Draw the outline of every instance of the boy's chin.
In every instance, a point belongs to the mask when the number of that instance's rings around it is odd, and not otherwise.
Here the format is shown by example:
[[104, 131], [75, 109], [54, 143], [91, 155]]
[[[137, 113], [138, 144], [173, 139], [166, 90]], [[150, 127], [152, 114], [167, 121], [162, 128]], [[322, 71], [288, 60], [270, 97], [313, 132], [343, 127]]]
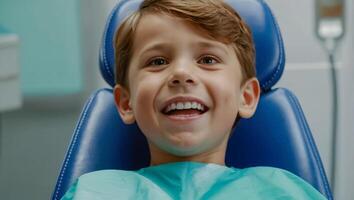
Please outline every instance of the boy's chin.
[[212, 140], [214, 141], [208, 140], [207, 141], [201, 140], [193, 141], [189, 140], [188, 143], [173, 143], [172, 141], [161, 143], [152, 143], [152, 141], [149, 141], [149, 144], [151, 156], [151, 161], [156, 164], [160, 163], [177, 162], [189, 161], [200, 162], [220, 163], [224, 162], [226, 147], [227, 142]]
[[187, 150], [177, 149], [178, 150], [174, 150], [167, 152], [170, 153], [172, 155], [183, 158], [188, 159], [186, 158], [196, 156], [198, 155], [202, 153], [203, 153], [203, 151], [193, 150], [195, 149], [191, 150]]
[[210, 150], [204, 147], [206, 146], [200, 145], [192, 145], [188, 147], [184, 146], [179, 146], [170, 145], [163, 147], [159, 147], [161, 151], [165, 152], [167, 154], [171, 154], [169, 155], [182, 159], [180, 160], [188, 161], [189, 159], [198, 157], [198, 156], [206, 153]]

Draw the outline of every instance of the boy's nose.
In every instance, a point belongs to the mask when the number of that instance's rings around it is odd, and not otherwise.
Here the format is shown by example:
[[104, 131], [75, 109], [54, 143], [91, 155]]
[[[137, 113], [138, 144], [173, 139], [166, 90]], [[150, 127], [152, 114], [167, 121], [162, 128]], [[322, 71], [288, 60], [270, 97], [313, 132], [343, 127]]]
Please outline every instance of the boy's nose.
[[171, 75], [168, 81], [168, 85], [171, 87], [182, 86], [189, 86], [196, 85], [197, 83], [196, 79], [193, 76], [190, 71], [183, 70], [179, 69], [181, 70], [177, 70], [172, 74]]

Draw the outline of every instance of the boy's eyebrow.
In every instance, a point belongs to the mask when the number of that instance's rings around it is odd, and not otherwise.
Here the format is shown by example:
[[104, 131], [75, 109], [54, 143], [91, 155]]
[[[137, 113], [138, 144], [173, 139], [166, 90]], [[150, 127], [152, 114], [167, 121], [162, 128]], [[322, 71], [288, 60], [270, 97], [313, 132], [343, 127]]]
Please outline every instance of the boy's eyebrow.
[[214, 42], [213, 43], [209, 42], [199, 41], [201, 42], [197, 42], [193, 45], [203, 48], [207, 48], [218, 49], [222, 50], [224, 54], [229, 54], [229, 53], [225, 47], [224, 46], [224, 45]]
[[[198, 41], [191, 44], [191, 48], [206, 49], [218, 49], [222, 51], [222, 53], [226, 54], [228, 55], [229, 53], [226, 48], [226, 47], [221, 44], [214, 42], [213, 42]], [[153, 44], [152, 44], [142, 48], [139, 52], [140, 55], [142, 55], [147, 52], [156, 50], [157, 51], [161, 51], [170, 52], [171, 50], [172, 49], [168, 47], [170, 46], [174, 46], [170, 43], [155, 43]]]
[[164, 43], [154, 43], [156, 44], [148, 45], [148, 46], [141, 49], [140, 51], [140, 55], [141, 55], [149, 51], [155, 51], [153, 50], [160, 51], [167, 51], [170, 49], [168, 48], [169, 44], [167, 43], [168, 44]]

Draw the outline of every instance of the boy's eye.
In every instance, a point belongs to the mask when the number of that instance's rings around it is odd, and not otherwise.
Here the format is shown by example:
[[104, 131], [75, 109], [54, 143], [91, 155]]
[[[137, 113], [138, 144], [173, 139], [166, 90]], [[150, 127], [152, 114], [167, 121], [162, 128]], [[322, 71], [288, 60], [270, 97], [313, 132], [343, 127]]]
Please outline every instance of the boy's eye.
[[148, 64], [148, 66], [157, 66], [164, 65], [168, 64], [167, 60], [163, 58], [155, 58], [151, 60], [150, 60]]
[[209, 64], [207, 65], [219, 63], [219, 61], [215, 58], [212, 56], [204, 56], [200, 58], [198, 62], [200, 64]]

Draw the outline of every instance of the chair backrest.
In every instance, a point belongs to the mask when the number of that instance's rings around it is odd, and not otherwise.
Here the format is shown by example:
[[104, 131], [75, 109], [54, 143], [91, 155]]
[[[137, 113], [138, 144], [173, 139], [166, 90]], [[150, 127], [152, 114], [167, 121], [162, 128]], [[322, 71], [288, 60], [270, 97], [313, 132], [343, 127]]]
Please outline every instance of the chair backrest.
[[[256, 113], [250, 120], [241, 119], [229, 141], [226, 158], [226, 165], [241, 168], [253, 166], [271, 166], [285, 169], [301, 177], [311, 184], [330, 200], [332, 196], [322, 163], [310, 130], [300, 106], [295, 96], [289, 91], [283, 88], [273, 89], [273, 85], [279, 80], [284, 69], [285, 55], [282, 38], [276, 21], [269, 8], [263, 0], [226, 0], [236, 10], [251, 28], [255, 42], [257, 77], [261, 83], [262, 93]], [[88, 172], [104, 169], [136, 170], [149, 165], [149, 150], [145, 139], [136, 124], [127, 126], [121, 120], [116, 110], [111, 89], [100, 89], [90, 97], [84, 108], [73, 136], [58, 179], [52, 199], [60, 199], [72, 183], [81, 175]], [[117, 28], [126, 16], [137, 10], [142, 0], [128, 0], [119, 2], [112, 12], [108, 19], [103, 38], [100, 54], [100, 67], [102, 75], [109, 85], [114, 86], [114, 57], [113, 38]]]

